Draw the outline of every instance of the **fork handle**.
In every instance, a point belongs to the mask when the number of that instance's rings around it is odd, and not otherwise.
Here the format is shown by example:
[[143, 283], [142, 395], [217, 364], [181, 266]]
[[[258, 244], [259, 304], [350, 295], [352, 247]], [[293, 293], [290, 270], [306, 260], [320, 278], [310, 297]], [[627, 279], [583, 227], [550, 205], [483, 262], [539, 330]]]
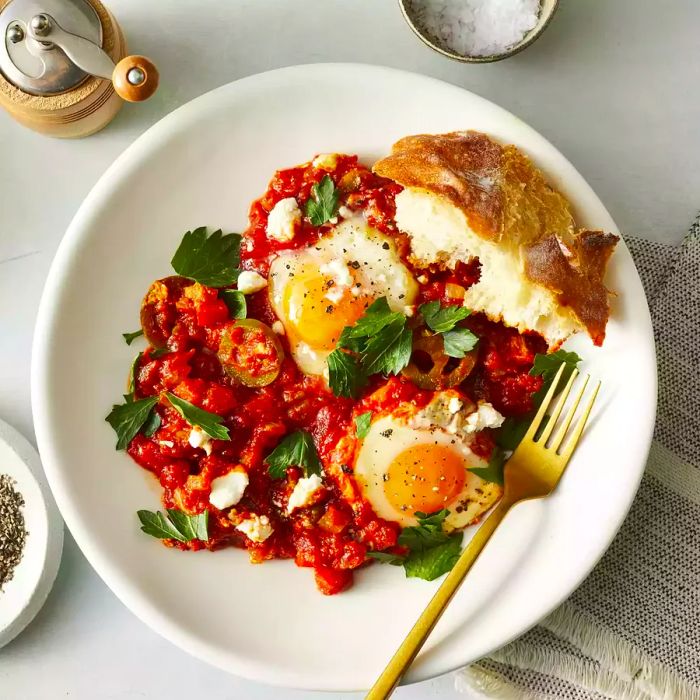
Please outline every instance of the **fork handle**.
[[457, 561], [384, 670], [366, 696], [365, 700], [384, 700], [390, 696], [402, 677], [417, 655], [467, 574], [498, 526], [513, 504], [503, 499], [481, 525]]

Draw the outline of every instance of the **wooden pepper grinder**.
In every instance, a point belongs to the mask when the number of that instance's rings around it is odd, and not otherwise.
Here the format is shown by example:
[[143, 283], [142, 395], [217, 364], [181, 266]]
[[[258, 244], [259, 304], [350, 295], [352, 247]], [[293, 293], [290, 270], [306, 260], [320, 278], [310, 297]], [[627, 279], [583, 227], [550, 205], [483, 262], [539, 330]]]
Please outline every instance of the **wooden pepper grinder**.
[[142, 56], [126, 56], [126, 45], [121, 29], [114, 18], [99, 0], [0, 0], [0, 104], [21, 124], [46, 135], [69, 138], [87, 136], [105, 127], [117, 113], [124, 101], [139, 102], [151, 97], [158, 85], [158, 71], [150, 60]]

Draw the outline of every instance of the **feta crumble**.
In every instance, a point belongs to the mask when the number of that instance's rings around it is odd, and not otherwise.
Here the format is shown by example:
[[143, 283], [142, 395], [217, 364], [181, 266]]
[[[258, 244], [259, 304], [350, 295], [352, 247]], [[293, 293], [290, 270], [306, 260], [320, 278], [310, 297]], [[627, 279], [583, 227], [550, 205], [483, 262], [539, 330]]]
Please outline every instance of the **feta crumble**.
[[245, 270], [240, 273], [237, 284], [237, 290], [244, 294], [251, 294], [264, 289], [267, 285], [267, 280], [257, 272]]
[[269, 213], [267, 227], [267, 233], [269, 237], [281, 242], [287, 242], [292, 240], [301, 221], [302, 215], [295, 197], [288, 197], [277, 202]]
[[259, 516], [253, 513], [250, 518], [242, 521], [235, 528], [245, 534], [251, 541], [259, 543], [264, 541], [272, 535], [273, 529], [267, 516]]
[[193, 427], [189, 435], [188, 442], [194, 448], [200, 448], [204, 450], [207, 455], [211, 455], [212, 451], [212, 438], [199, 427]]
[[296, 508], [303, 507], [311, 501], [312, 497], [318, 490], [322, 488], [322, 479], [315, 473], [308, 477], [302, 477], [295, 486], [289, 498], [287, 509], [287, 513], [292, 513]]
[[248, 484], [249, 480], [247, 473], [239, 469], [231, 471], [224, 475], [213, 479], [211, 483], [211, 492], [209, 498], [209, 502], [217, 508], [221, 510], [225, 509], [237, 504], [241, 499]]
[[498, 412], [489, 402], [480, 402], [476, 410], [467, 417], [464, 429], [466, 433], [474, 433], [489, 428], [497, 428], [501, 426], [505, 419], [503, 415]]

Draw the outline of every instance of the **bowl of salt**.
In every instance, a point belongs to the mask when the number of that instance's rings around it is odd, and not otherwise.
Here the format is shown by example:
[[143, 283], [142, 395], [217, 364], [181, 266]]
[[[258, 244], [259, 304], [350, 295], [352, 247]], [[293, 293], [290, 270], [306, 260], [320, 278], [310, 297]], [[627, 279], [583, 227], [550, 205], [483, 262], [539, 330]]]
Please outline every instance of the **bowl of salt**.
[[455, 60], [471, 63], [481, 63], [498, 61], [518, 53], [534, 42], [548, 25], [558, 6], [558, 0], [399, 0], [399, 4], [407, 22], [416, 35], [429, 47], [441, 54]]

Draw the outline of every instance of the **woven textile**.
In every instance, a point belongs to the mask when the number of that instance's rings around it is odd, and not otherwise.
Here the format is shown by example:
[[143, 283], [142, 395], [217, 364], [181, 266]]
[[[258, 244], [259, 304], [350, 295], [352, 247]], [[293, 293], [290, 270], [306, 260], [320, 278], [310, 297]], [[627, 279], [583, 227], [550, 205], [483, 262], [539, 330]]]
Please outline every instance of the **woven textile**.
[[659, 380], [659, 405], [653, 444], [640, 490], [629, 515], [614, 542], [593, 572], [564, 605], [519, 639], [458, 673], [456, 681], [458, 689], [481, 692], [485, 697], [518, 700], [600, 700], [605, 697], [626, 700], [700, 700], [700, 220], [695, 223], [681, 246], [675, 247], [632, 238], [626, 239], [645, 287], [650, 306], [656, 339]]

